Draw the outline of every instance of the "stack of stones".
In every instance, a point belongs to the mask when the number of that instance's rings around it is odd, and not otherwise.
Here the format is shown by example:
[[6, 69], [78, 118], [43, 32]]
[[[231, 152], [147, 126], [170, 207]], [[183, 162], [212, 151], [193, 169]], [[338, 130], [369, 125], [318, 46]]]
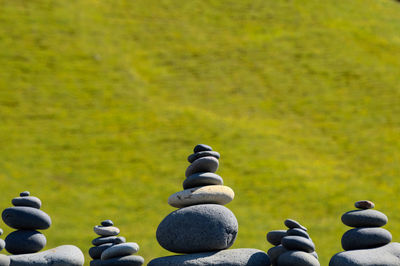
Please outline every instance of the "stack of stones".
[[288, 218], [284, 223], [288, 228], [288, 230], [276, 230], [272, 231], [267, 234], [267, 239], [274, 247], [267, 251], [273, 266], [319, 266], [318, 256], [315, 250], [315, 245], [307, 232], [307, 228], [306, 228], [296, 221]]
[[12, 254], [26, 254], [38, 252], [44, 248], [46, 244], [46, 237], [37, 230], [40, 229], [44, 230], [50, 227], [51, 223], [51, 217], [40, 209], [42, 204], [39, 198], [30, 195], [28, 191], [20, 193], [20, 197], [13, 198], [12, 201], [13, 207], [8, 208], [3, 211], [2, 216], [3, 221], [9, 226], [17, 230], [9, 234], [5, 239], [5, 247], [8, 252]]
[[120, 232], [119, 228], [115, 227], [111, 220], [106, 220], [101, 222], [101, 226], [97, 225], [94, 228], [94, 232], [101, 237], [96, 238], [91, 242], [94, 246], [89, 249], [89, 254], [93, 260], [90, 263], [91, 266], [110, 266], [114, 265], [117, 266], [121, 265], [128, 266], [140, 266], [144, 263], [144, 259], [140, 256], [132, 255], [138, 252], [139, 248], [138, 243], [130, 242], [126, 243], [126, 239], [122, 236], [118, 236]]
[[[0, 251], [4, 249], [5, 247], [5, 241], [2, 239], [0, 239]], [[0, 237], [3, 233], [3, 231], [0, 227]]]
[[333, 256], [329, 264], [331, 266], [359, 266], [380, 265], [391, 266], [400, 265], [400, 243], [390, 243], [392, 239], [391, 233], [385, 229], [381, 228], [389, 221], [387, 217], [384, 213], [371, 209], [375, 206], [373, 202], [365, 200], [355, 202], [356, 210], [349, 211], [342, 215], [341, 219], [344, 224], [353, 228], [344, 233], [341, 240], [342, 247], [345, 251], [337, 254]]
[[239, 249], [227, 250], [235, 241], [238, 231], [238, 223], [234, 214], [227, 208], [223, 206], [233, 200], [234, 194], [232, 189], [224, 185], [221, 177], [215, 173], [219, 166], [220, 154], [207, 145], [201, 144], [194, 147], [194, 153], [188, 157], [189, 165], [186, 170], [186, 178], [183, 183], [183, 190], [171, 195], [168, 200], [168, 204], [179, 209], [169, 214], [159, 225], [156, 234], [157, 239], [160, 245], [169, 251], [177, 253], [187, 253], [183, 255], [163, 257], [152, 260], [148, 265], [152, 266], [209, 265], [245, 265], [249, 266], [264, 265], [269, 265], [269, 258], [263, 251], [252, 249]]

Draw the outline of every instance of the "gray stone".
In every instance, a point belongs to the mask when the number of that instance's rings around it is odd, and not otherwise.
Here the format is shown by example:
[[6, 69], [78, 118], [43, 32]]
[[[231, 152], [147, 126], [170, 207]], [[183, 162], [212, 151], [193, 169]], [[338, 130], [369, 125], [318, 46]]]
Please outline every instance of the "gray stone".
[[388, 219], [386, 215], [381, 212], [376, 210], [367, 209], [365, 210], [354, 210], [347, 212], [346, 213], [342, 215], [341, 219], [344, 224], [351, 227], [380, 227], [385, 225], [388, 221]]
[[157, 258], [149, 262], [148, 266], [266, 266], [270, 265], [270, 261], [268, 255], [264, 252], [260, 250], [256, 249], [230, 249], [216, 252], [196, 253], [195, 254], [179, 255]]
[[15, 206], [22, 206], [35, 208], [40, 209], [42, 204], [40, 199], [36, 197], [32, 196], [26, 196], [22, 197], [17, 197], [12, 199], [12, 204]]
[[114, 245], [113, 243], [106, 243], [98, 246], [92, 247], [89, 250], [89, 254], [92, 259], [100, 259], [101, 257], [102, 252]]
[[203, 172], [211, 172], [213, 173], [217, 171], [219, 164], [219, 160], [211, 156], [206, 156], [208, 157], [203, 157], [198, 159], [195, 161], [190, 165], [188, 167], [186, 170], [185, 175], [187, 177], [196, 173]]
[[115, 236], [119, 234], [120, 232], [119, 228], [112, 226], [95, 226], [94, 228], [94, 232], [99, 235], [102, 236]]
[[300, 236], [305, 238], [310, 239], [310, 238], [309, 234], [305, 231], [299, 228], [295, 228], [287, 230], [287, 235], [290, 236]]
[[143, 257], [135, 255], [131, 255], [129, 256], [119, 257], [106, 260], [93, 260], [90, 262], [90, 266], [141, 266], [144, 262], [144, 261]]
[[281, 266], [320, 266], [320, 264], [318, 260], [312, 255], [308, 253], [300, 251], [288, 251], [279, 256], [278, 261], [278, 265]]
[[390, 243], [390, 244], [377, 248], [370, 249], [366, 249], [347, 251], [335, 254], [330, 261], [329, 266], [400, 266], [400, 243]]
[[0, 239], [0, 251], [4, 249], [6, 244], [5, 245], [5, 241], [2, 239]]
[[234, 242], [236, 238], [238, 230], [238, 223], [236, 218], [232, 212], [224, 206], [212, 204], [203, 204], [201, 205], [196, 205], [179, 209], [169, 214], [159, 225], [156, 234], [157, 240], [162, 247], [172, 252], [181, 253], [188, 253], [214, 251], [229, 248]]
[[21, 197], [30, 196], [30, 192], [28, 191], [23, 191], [25, 192], [21, 192], [20, 195]]
[[310, 253], [314, 251], [315, 251], [315, 246], [313, 242], [309, 239], [299, 236], [287, 236], [283, 238], [281, 242], [284, 247], [290, 250], [295, 250], [304, 251]]
[[105, 250], [101, 255], [101, 260], [105, 260], [117, 257], [128, 256], [138, 252], [139, 248], [139, 244], [132, 242], [127, 242], [129, 243], [124, 243], [115, 245]]
[[372, 228], [356, 228], [349, 230], [343, 234], [341, 241], [343, 249], [346, 250], [364, 249], [373, 248], [379, 247], [388, 244], [392, 240], [392, 236], [390, 232], [385, 229], [381, 228], [376, 228], [370, 227]]
[[187, 189], [195, 187], [211, 185], [223, 185], [223, 179], [218, 175], [214, 173], [206, 172], [200, 172], [192, 175], [186, 178], [183, 183], [183, 189]]
[[41, 233], [37, 231], [33, 230], [18, 230], [11, 233], [6, 237], [5, 241], [6, 245], [6, 249], [9, 253], [14, 254], [25, 254], [38, 252], [44, 248], [46, 244], [46, 237]]
[[274, 230], [269, 232], [268, 232], [266, 237], [268, 242], [272, 244], [273, 245], [277, 246], [281, 244], [281, 242], [282, 238], [286, 236], [287, 234], [286, 230]]
[[46, 229], [50, 227], [51, 223], [51, 218], [44, 212], [38, 209], [29, 207], [24, 207], [19, 206], [15, 207], [6, 208], [2, 213], [2, 218], [5, 223], [9, 226], [15, 229], [31, 230], [40, 229]]
[[101, 225], [104, 226], [112, 226], [115, 224], [110, 220], [105, 220], [101, 222]]
[[2, 254], [0, 254], [0, 266], [9, 266], [10, 264], [10, 257]]
[[277, 265], [277, 262], [280, 255], [288, 251], [288, 249], [287, 249], [281, 245], [279, 245], [269, 249], [268, 252], [267, 252], [270, 259], [272, 265], [275, 266]]
[[218, 185], [209, 185], [211, 186], [196, 187], [177, 192], [171, 195], [168, 200], [168, 204], [176, 208], [180, 208], [193, 205], [202, 204], [215, 204], [224, 205], [232, 201], [234, 197], [234, 191], [230, 187]]
[[216, 157], [214, 158], [218, 159], [220, 158], [220, 154], [218, 152], [214, 151], [202, 151], [200, 152], [194, 153], [188, 156], [187, 160], [191, 163], [198, 159], [204, 157], [209, 156]]
[[81, 250], [75, 246], [69, 245], [64, 245], [52, 249], [37, 253], [32, 254], [14, 255], [10, 256], [10, 266], [82, 266], [84, 263], [84, 256]]
[[359, 201], [355, 202], [355, 207], [361, 209], [370, 209], [375, 207], [375, 204], [371, 201], [365, 200], [361, 200], [363, 201]]
[[126, 241], [125, 237], [121, 236], [109, 236], [107, 237], [99, 237], [92, 240], [92, 244], [96, 246], [103, 245], [101, 244], [109, 243], [116, 244], [125, 243]]
[[307, 231], [307, 228], [303, 226], [298, 222], [292, 219], [287, 219], [284, 221], [285, 227], [286, 225], [289, 229], [298, 228], [299, 228], [305, 231]]
[[199, 144], [195, 146], [193, 150], [195, 154], [196, 153], [204, 151], [212, 151], [212, 147], [208, 145], [204, 144]]
[[3, 229], [0, 228], [0, 236], [3, 235]]

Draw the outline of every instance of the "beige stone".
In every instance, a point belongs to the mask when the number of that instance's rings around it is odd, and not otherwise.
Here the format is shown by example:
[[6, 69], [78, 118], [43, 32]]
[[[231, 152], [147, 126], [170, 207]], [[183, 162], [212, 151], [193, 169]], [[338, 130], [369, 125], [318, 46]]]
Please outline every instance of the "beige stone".
[[221, 185], [211, 185], [205, 186], [192, 188], [177, 192], [171, 195], [168, 200], [168, 204], [174, 207], [180, 208], [193, 205], [202, 204], [217, 204], [224, 205], [232, 201], [234, 197], [234, 191], [229, 187]]

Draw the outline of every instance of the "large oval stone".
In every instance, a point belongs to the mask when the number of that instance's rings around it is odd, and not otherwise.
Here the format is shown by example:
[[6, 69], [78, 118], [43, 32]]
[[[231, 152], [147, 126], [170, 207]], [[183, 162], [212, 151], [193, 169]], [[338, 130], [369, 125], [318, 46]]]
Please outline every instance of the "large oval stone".
[[46, 237], [41, 233], [37, 231], [31, 230], [18, 230], [11, 233], [7, 236], [5, 240], [6, 244], [6, 249], [9, 253], [14, 254], [25, 254], [38, 252], [44, 248], [46, 244]]
[[309, 253], [304, 252], [300, 251], [288, 251], [279, 256], [277, 265], [282, 266], [320, 266], [319, 262], [314, 256]]
[[217, 170], [219, 165], [219, 161], [215, 157], [209, 156], [205, 157], [203, 157], [196, 160], [186, 169], [185, 176], [188, 177], [193, 174], [200, 172], [210, 172], [215, 173]]
[[46, 229], [50, 227], [51, 223], [51, 218], [44, 212], [38, 209], [29, 207], [24, 207], [19, 206], [15, 207], [6, 208], [2, 213], [2, 218], [5, 223], [9, 226], [16, 229], [30, 230], [41, 229]]
[[234, 242], [236, 238], [238, 230], [238, 223], [236, 218], [232, 212], [224, 206], [212, 204], [204, 204], [200, 205], [196, 205], [179, 209], [169, 214], [159, 225], [156, 234], [157, 240], [162, 247], [172, 252], [181, 253], [188, 253], [212, 251], [220, 250], [229, 248]]
[[392, 240], [392, 236], [390, 232], [385, 229], [381, 228], [375, 228], [356, 228], [349, 230], [343, 234], [341, 241], [343, 249], [346, 250], [364, 249], [373, 248], [379, 247], [388, 244]]
[[388, 221], [388, 219], [386, 215], [376, 210], [368, 209], [364, 209], [366, 210], [355, 210], [347, 212], [346, 213], [342, 215], [341, 219], [344, 224], [351, 227], [380, 227], [385, 225]]
[[234, 197], [234, 191], [230, 188], [226, 186], [216, 185], [207, 186], [192, 188], [177, 192], [170, 196], [168, 200], [168, 204], [174, 207], [180, 208], [193, 205], [202, 204], [215, 204], [224, 205], [232, 201]]

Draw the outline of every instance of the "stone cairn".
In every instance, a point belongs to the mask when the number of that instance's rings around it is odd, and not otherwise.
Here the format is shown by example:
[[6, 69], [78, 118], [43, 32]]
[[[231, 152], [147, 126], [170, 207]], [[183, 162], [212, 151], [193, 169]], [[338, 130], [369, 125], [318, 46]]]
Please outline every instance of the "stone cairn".
[[223, 206], [233, 200], [234, 194], [232, 189], [223, 185], [223, 179], [215, 173], [219, 166], [220, 154], [207, 145], [201, 144], [194, 147], [194, 153], [188, 157], [189, 164], [185, 174], [186, 178], [183, 183], [183, 190], [171, 195], [168, 200], [168, 204], [179, 209], [171, 213], [159, 224], [156, 234], [159, 244], [166, 250], [177, 253], [187, 254], [157, 258], [150, 262], [148, 266], [156, 266], [205, 265], [235, 265], [260, 266], [270, 265], [268, 255], [260, 250], [252, 249], [235, 249], [227, 250], [235, 241], [238, 231], [238, 223], [234, 214], [227, 208]]
[[276, 230], [272, 231], [267, 234], [267, 241], [275, 246], [267, 251], [273, 266], [319, 266], [318, 256], [315, 250], [315, 245], [307, 232], [307, 228], [306, 228], [296, 221], [291, 219], [287, 219], [283, 222], [288, 228], [288, 230]]
[[347, 231], [343, 234], [341, 241], [342, 247], [345, 251], [338, 253], [331, 258], [329, 266], [371, 266], [375, 265], [394, 266], [400, 265], [400, 243], [390, 243], [392, 239], [391, 233], [385, 229], [381, 228], [388, 222], [387, 216], [383, 213], [376, 210], [372, 210], [375, 206], [373, 202], [366, 200], [355, 202], [356, 210], [349, 211], [343, 214], [341, 218], [342, 222], [346, 225], [354, 228]]
[[120, 229], [114, 226], [113, 222], [110, 220], [106, 220], [101, 222], [101, 226], [97, 225], [94, 228], [94, 232], [101, 237], [94, 238], [91, 244], [95, 245], [89, 249], [89, 256], [93, 259], [90, 263], [91, 266], [116, 266], [120, 265], [129, 266], [141, 266], [144, 262], [143, 257], [139, 256], [133, 254], [137, 253], [139, 249], [139, 244], [132, 242], [126, 242], [126, 239], [122, 236], [118, 236], [120, 232]]
[[22, 266], [40, 265], [44, 266], [49, 265], [58, 265], [81, 266], [84, 264], [84, 256], [80, 249], [71, 245], [64, 245], [46, 251], [40, 252], [45, 246], [47, 241], [45, 236], [37, 230], [43, 230], [48, 229], [51, 225], [51, 220], [50, 216], [40, 209], [42, 205], [41, 201], [38, 197], [30, 196], [29, 191], [21, 192], [19, 197], [12, 198], [13, 207], [6, 208], [2, 213], [2, 218], [5, 224], [17, 230], [10, 233], [4, 240], [0, 240], [0, 251], [3, 247], [12, 255], [8, 256], [0, 254], [0, 266], [11, 266], [15, 265]]

